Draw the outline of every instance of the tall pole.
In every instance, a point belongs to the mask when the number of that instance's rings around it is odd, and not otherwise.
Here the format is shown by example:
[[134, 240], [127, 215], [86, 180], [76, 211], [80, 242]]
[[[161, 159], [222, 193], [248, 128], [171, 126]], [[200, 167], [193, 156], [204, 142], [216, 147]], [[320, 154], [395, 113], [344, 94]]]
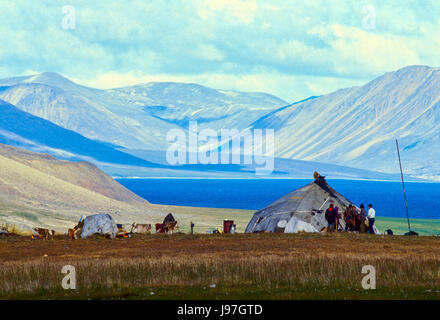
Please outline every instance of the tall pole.
[[401, 175], [403, 190], [404, 199], [406, 211], [408, 226], [409, 231], [411, 232], [410, 222], [409, 217], [409, 213], [408, 209], [406, 193], [404, 179], [402, 165], [401, 160], [399, 146], [397, 138], [396, 140], [396, 145], [399, 161]]

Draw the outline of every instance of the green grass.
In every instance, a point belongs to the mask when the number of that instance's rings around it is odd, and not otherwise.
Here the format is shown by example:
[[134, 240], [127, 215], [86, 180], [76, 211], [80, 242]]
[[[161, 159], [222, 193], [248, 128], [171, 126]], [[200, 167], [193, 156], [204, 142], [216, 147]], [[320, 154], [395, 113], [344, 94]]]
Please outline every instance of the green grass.
[[408, 289], [397, 290], [390, 288], [378, 288], [374, 290], [365, 290], [361, 288], [343, 288], [321, 287], [310, 288], [306, 287], [293, 287], [286, 285], [273, 288], [252, 284], [221, 283], [214, 288], [208, 285], [166, 286], [151, 286], [128, 288], [96, 288], [90, 291], [80, 290], [64, 290], [60, 288], [53, 290], [41, 289], [31, 293], [17, 292], [0, 297], [0, 299], [36, 299], [40, 300], [53, 299], [66, 299], [121, 300], [240, 300], [318, 300], [322, 299], [329, 300], [343, 300], [348, 299], [352, 300], [365, 299], [387, 300], [398, 299], [440, 300], [440, 290]]
[[[394, 234], [400, 235], [408, 232], [408, 226], [407, 219], [403, 218], [377, 217], [376, 220], [376, 225], [382, 233], [386, 230], [389, 229], [393, 230]], [[440, 234], [440, 219], [410, 219], [411, 227], [412, 230], [417, 232], [421, 235], [427, 235], [431, 236]]]
[[37, 215], [31, 213], [25, 212], [19, 212], [15, 211], [14, 213], [13, 211], [13, 215], [24, 218], [30, 221], [34, 222], [38, 222], [39, 220]]

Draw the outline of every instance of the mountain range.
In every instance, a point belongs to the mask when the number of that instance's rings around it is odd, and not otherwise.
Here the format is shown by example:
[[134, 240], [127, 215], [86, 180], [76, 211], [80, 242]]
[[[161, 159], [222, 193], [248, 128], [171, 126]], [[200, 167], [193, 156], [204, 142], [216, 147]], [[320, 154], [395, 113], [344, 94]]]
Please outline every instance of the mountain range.
[[288, 106], [258, 120], [252, 124], [251, 128], [275, 128], [276, 157], [324, 162], [384, 172], [397, 173], [399, 169], [395, 139], [399, 139], [403, 164], [407, 173], [416, 176], [428, 178], [440, 178], [440, 68], [433, 68], [422, 66], [411, 66], [384, 75], [360, 87], [355, 87], [339, 90], [333, 93]]
[[399, 169], [394, 139], [399, 138], [405, 173], [415, 177], [440, 180], [440, 125], [440, 69], [422, 66], [410, 66], [384, 75], [362, 86], [342, 89], [332, 93], [303, 100], [291, 104], [275, 96], [263, 93], [247, 93], [212, 89], [197, 84], [158, 82], [127, 87], [103, 90], [81, 86], [55, 73], [49, 72], [31, 76], [0, 79], [0, 142], [18, 146], [72, 160], [89, 160], [113, 175], [122, 176], [132, 175], [165, 176], [176, 174], [183, 176], [199, 175], [220, 176], [225, 173], [237, 178], [252, 171], [251, 166], [182, 166], [174, 168], [164, 163], [164, 152], [169, 145], [165, 134], [172, 129], [188, 129], [189, 120], [197, 120], [200, 129], [208, 128], [218, 131], [223, 128], [232, 129], [273, 129], [275, 133], [275, 174], [287, 177], [311, 176], [311, 172], [302, 172], [301, 168], [321, 167], [324, 171], [331, 166], [338, 177], [347, 176], [346, 171], [351, 178], [394, 179]]
[[89, 139], [73, 131], [61, 127], [49, 121], [25, 112], [10, 104], [4, 101], [0, 100], [0, 143], [9, 144], [41, 152], [51, 153], [60, 157], [75, 158], [100, 162], [104, 162], [152, 167], [159, 166], [115, 149], [103, 143]]
[[151, 83], [123, 88], [104, 90], [93, 89], [79, 85], [55, 73], [47, 72], [33, 76], [12, 78], [0, 80], [0, 98], [24, 111], [52, 122], [62, 127], [76, 132], [92, 140], [104, 141], [123, 148], [157, 150], [167, 149], [166, 132], [174, 128], [187, 125], [189, 119], [196, 120], [201, 124], [217, 130], [223, 127], [232, 128], [241, 128], [249, 125], [260, 117], [276, 107], [284, 105], [288, 103], [273, 96], [262, 93], [245, 93], [215, 90], [195, 84], [173, 83]]

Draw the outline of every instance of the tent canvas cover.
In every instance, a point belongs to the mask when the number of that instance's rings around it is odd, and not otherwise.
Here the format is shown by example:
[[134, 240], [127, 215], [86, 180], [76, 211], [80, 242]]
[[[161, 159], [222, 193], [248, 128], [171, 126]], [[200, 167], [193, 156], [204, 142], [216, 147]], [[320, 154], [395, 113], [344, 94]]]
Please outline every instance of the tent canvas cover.
[[165, 224], [173, 222], [175, 221], [175, 219], [171, 213], [169, 213], [164, 219], [163, 221], [163, 225], [167, 225]]
[[118, 231], [117, 225], [112, 217], [108, 214], [96, 214], [88, 216], [84, 219], [84, 224], [82, 228], [81, 234], [81, 238], [86, 238], [92, 235], [96, 234], [100, 234], [110, 236], [111, 238], [115, 238]]
[[[332, 202], [335, 207], [339, 207], [339, 212], [343, 217], [343, 213], [351, 202], [328, 185], [324, 177], [318, 175], [313, 182], [282, 197], [254, 214], [245, 231], [246, 233], [265, 232], [297, 232], [301, 231], [308, 232], [318, 232], [323, 230], [327, 225], [325, 218], [325, 211]], [[345, 226], [345, 222], [340, 218], [339, 223], [343, 229]]]

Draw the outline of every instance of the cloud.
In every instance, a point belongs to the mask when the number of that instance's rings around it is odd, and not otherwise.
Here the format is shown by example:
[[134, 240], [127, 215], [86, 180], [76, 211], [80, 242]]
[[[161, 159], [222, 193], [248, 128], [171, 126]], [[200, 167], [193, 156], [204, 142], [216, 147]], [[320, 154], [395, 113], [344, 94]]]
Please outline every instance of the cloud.
[[[0, 47], [0, 60], [4, 62], [0, 70], [0, 77], [23, 75], [29, 70], [58, 72], [68, 77], [99, 87], [123, 86], [150, 79], [169, 81], [190, 81], [220, 88], [251, 91], [267, 91], [288, 100], [294, 100], [310, 95], [319, 95], [344, 86], [358, 85], [389, 71], [412, 64], [440, 65], [440, 56], [435, 53], [440, 44], [440, 21], [436, 18], [440, 12], [440, 2], [396, 1], [343, 1], [335, 5], [323, 0], [300, 2], [282, 1], [228, 0], [160, 1], [127, 0], [123, 2], [99, 0], [95, 1], [77, 0], [73, 2], [50, 0], [43, 2], [19, 0], [0, 3], [0, 40], [4, 45]], [[73, 5], [76, 13], [76, 29], [64, 30], [61, 23], [65, 15], [62, 9], [64, 5]], [[366, 30], [363, 25], [366, 4], [373, 7], [375, 15], [376, 28]]]
[[222, 61], [225, 57], [223, 53], [215, 47], [213, 45], [205, 44], [199, 44], [197, 48], [193, 50], [193, 55], [198, 58], [205, 60], [212, 61]]
[[248, 0], [204, 0], [199, 3], [199, 8], [198, 12], [201, 17], [205, 20], [209, 18], [213, 18], [217, 14], [225, 15], [231, 22], [235, 23], [240, 22], [247, 23], [251, 23], [255, 18], [257, 12], [258, 6], [256, 1]]

